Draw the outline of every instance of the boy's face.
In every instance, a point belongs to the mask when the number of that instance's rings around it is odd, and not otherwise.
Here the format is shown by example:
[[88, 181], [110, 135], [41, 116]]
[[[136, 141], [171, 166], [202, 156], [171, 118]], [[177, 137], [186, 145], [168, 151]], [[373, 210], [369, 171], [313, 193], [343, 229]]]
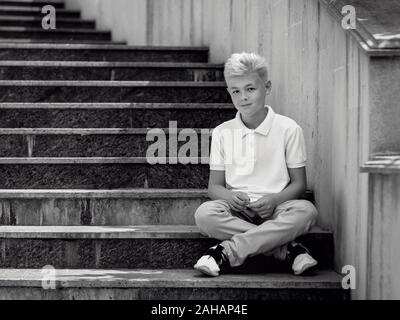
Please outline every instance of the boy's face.
[[270, 88], [270, 81], [263, 81], [260, 77], [257, 72], [253, 72], [248, 74], [237, 76], [232, 76], [225, 79], [228, 87], [227, 89], [230, 94], [233, 103], [237, 110], [242, 114], [248, 117], [258, 113], [258, 112], [264, 108], [265, 102], [265, 98]]

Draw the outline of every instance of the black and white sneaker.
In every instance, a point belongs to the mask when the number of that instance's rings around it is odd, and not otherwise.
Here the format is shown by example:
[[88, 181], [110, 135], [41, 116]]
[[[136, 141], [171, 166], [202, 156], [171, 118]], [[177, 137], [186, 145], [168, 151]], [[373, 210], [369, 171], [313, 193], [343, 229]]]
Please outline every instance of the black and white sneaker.
[[300, 275], [306, 271], [311, 271], [312, 268], [316, 266], [318, 262], [311, 256], [307, 248], [301, 244], [294, 242], [290, 242], [287, 247], [287, 258], [289, 262], [295, 275]]
[[224, 248], [219, 244], [215, 246], [208, 249], [204, 254], [197, 262], [194, 266], [195, 269], [200, 271], [205, 274], [211, 276], [219, 276], [219, 273], [224, 270], [229, 266], [229, 262], [224, 252]]

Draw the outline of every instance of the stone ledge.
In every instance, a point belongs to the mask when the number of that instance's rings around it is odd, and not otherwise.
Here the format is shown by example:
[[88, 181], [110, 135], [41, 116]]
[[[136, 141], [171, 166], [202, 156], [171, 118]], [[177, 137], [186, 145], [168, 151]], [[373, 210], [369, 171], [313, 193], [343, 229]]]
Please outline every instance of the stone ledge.
[[[252, 274], [240, 274], [222, 275], [216, 278], [203, 276], [197, 270], [177, 269], [168, 270], [134, 269], [102, 270], [88, 269], [58, 269], [56, 272], [56, 287], [69, 288], [77, 287], [84, 288], [145, 288], [152, 287], [175, 288], [241, 288], [245, 289], [255, 288], [275, 289], [286, 288], [319, 289], [341, 289], [341, 276], [335, 272], [330, 270], [317, 270], [313, 276], [296, 276], [284, 273]], [[43, 274], [42, 269], [0, 269], [0, 287], [42, 287]]]
[[[357, 28], [348, 30], [356, 39], [364, 50], [370, 55], [400, 55], [400, 5], [391, 0], [383, 0], [379, 1], [369, 0], [319, 0], [337, 20], [341, 21], [343, 17], [341, 13], [341, 8], [346, 5], [351, 5], [355, 7], [357, 19]], [[388, 19], [390, 12], [391, 18]]]
[[361, 166], [360, 170], [361, 172], [381, 174], [391, 174], [395, 173], [400, 174], [400, 155], [389, 155], [387, 156], [376, 156], [371, 159]]

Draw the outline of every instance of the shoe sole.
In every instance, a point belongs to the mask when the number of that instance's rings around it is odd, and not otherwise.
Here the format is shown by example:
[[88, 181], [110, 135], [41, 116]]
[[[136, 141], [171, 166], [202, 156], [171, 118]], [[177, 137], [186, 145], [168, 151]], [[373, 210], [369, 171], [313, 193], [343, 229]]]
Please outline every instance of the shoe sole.
[[315, 259], [308, 255], [307, 255], [306, 259], [309, 260], [303, 264], [300, 270], [293, 270], [295, 275], [300, 275], [307, 271], [311, 271], [311, 268], [315, 267], [318, 263]]
[[201, 266], [200, 264], [200, 266], [196, 264], [196, 265], [193, 267], [197, 270], [209, 276], [213, 276], [214, 277], [219, 276], [219, 273], [215, 273], [210, 270], [210, 269], [205, 266]]

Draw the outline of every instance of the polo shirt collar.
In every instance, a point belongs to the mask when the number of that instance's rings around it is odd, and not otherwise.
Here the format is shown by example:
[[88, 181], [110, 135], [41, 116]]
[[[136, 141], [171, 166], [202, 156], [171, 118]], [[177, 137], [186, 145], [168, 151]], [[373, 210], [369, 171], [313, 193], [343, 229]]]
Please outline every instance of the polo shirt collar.
[[241, 119], [240, 114], [240, 112], [237, 112], [236, 117], [237, 123], [239, 127], [239, 128], [243, 129], [242, 132], [242, 137], [248, 134], [249, 133], [256, 132], [262, 135], [267, 136], [272, 126], [273, 121], [275, 116], [275, 112], [273, 110], [270, 105], [265, 105], [266, 108], [268, 108], [268, 113], [266, 117], [262, 123], [255, 129], [254, 130], [247, 128]]

